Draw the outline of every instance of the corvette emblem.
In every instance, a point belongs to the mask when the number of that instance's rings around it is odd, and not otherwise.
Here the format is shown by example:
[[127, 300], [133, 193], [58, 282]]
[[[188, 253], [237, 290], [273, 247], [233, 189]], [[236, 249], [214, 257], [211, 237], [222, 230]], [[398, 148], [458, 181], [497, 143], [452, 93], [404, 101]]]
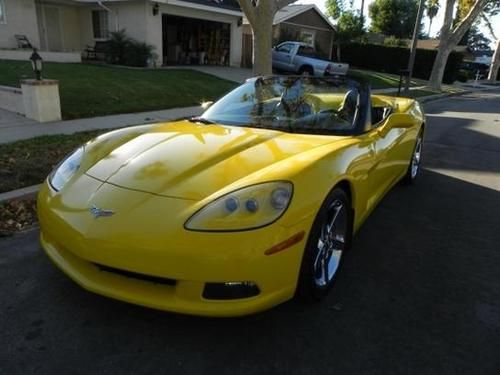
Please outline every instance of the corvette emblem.
[[102, 217], [109, 217], [115, 214], [116, 213], [112, 210], [106, 210], [99, 208], [95, 205], [92, 205], [89, 209], [90, 213], [94, 216], [95, 219]]

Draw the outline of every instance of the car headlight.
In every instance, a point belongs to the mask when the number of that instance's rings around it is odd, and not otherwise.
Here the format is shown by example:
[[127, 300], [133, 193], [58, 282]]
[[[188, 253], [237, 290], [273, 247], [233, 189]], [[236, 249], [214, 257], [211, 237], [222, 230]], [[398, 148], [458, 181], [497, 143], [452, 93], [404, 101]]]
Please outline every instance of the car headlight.
[[291, 182], [281, 181], [277, 181], [258, 184], [242, 188], [222, 196], [205, 206], [193, 215], [185, 224], [185, 228], [190, 230], [207, 231], [236, 231], [254, 229], [271, 224], [284, 214], [290, 203], [293, 191], [293, 186]]
[[54, 170], [49, 177], [49, 181], [52, 187], [57, 191], [61, 190], [64, 186], [77, 171], [79, 169], [84, 150], [83, 146], [76, 150], [62, 161]]

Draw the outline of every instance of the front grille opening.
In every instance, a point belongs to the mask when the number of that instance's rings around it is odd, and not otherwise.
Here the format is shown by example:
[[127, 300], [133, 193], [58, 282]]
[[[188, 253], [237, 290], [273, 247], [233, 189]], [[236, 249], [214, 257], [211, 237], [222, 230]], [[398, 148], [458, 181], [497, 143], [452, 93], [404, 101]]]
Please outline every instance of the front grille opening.
[[202, 294], [203, 298], [211, 300], [228, 300], [248, 298], [256, 296], [260, 293], [260, 290], [256, 284], [252, 282], [225, 282], [221, 283], [206, 283]]
[[177, 282], [175, 279], [153, 276], [129, 271], [115, 268], [95, 263], [93, 264], [98, 267], [100, 271], [112, 273], [122, 276], [135, 279], [163, 285], [175, 286]]

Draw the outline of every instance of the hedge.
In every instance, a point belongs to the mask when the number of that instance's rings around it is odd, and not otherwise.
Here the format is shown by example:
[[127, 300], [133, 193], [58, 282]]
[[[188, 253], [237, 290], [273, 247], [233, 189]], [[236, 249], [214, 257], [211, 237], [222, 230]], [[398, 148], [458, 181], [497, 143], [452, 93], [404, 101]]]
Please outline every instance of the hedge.
[[[342, 46], [342, 61], [348, 63], [352, 66], [369, 69], [382, 72], [399, 74], [401, 70], [407, 68], [409, 56], [409, 49], [402, 47], [393, 47], [371, 44], [350, 43]], [[417, 49], [413, 77], [429, 80], [430, 75], [437, 51], [438, 50]], [[453, 83], [457, 78], [458, 71], [463, 58], [463, 53], [452, 52], [449, 56], [443, 80], [444, 83]]]

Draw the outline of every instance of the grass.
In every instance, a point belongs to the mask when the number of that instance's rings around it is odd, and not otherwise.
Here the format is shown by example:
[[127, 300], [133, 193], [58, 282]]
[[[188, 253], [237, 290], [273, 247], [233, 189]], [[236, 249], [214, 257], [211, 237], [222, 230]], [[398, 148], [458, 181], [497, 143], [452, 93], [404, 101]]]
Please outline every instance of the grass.
[[[364, 79], [369, 81], [371, 85], [372, 89], [378, 89], [397, 88], [399, 84], [399, 76], [393, 74], [383, 73], [365, 70], [350, 69], [348, 74], [354, 77]], [[412, 87], [425, 85], [427, 82], [423, 80], [417, 79], [411, 79], [411, 85]]]
[[54, 135], [38, 137], [6, 144], [0, 144], [0, 193], [42, 183], [47, 176], [58, 162], [77, 147], [92, 138], [107, 131], [108, 130], [99, 130], [76, 133], [71, 135]]
[[[43, 63], [43, 74], [45, 78], [59, 80], [62, 114], [64, 119], [82, 118], [122, 113], [138, 112], [196, 105], [205, 100], [214, 100], [233, 88], [237, 84], [201, 72], [189, 70], [154, 70], [132, 69], [108, 66], [56, 63]], [[19, 87], [21, 79], [32, 78], [33, 73], [29, 62], [0, 60], [0, 85], [14, 86]]]

